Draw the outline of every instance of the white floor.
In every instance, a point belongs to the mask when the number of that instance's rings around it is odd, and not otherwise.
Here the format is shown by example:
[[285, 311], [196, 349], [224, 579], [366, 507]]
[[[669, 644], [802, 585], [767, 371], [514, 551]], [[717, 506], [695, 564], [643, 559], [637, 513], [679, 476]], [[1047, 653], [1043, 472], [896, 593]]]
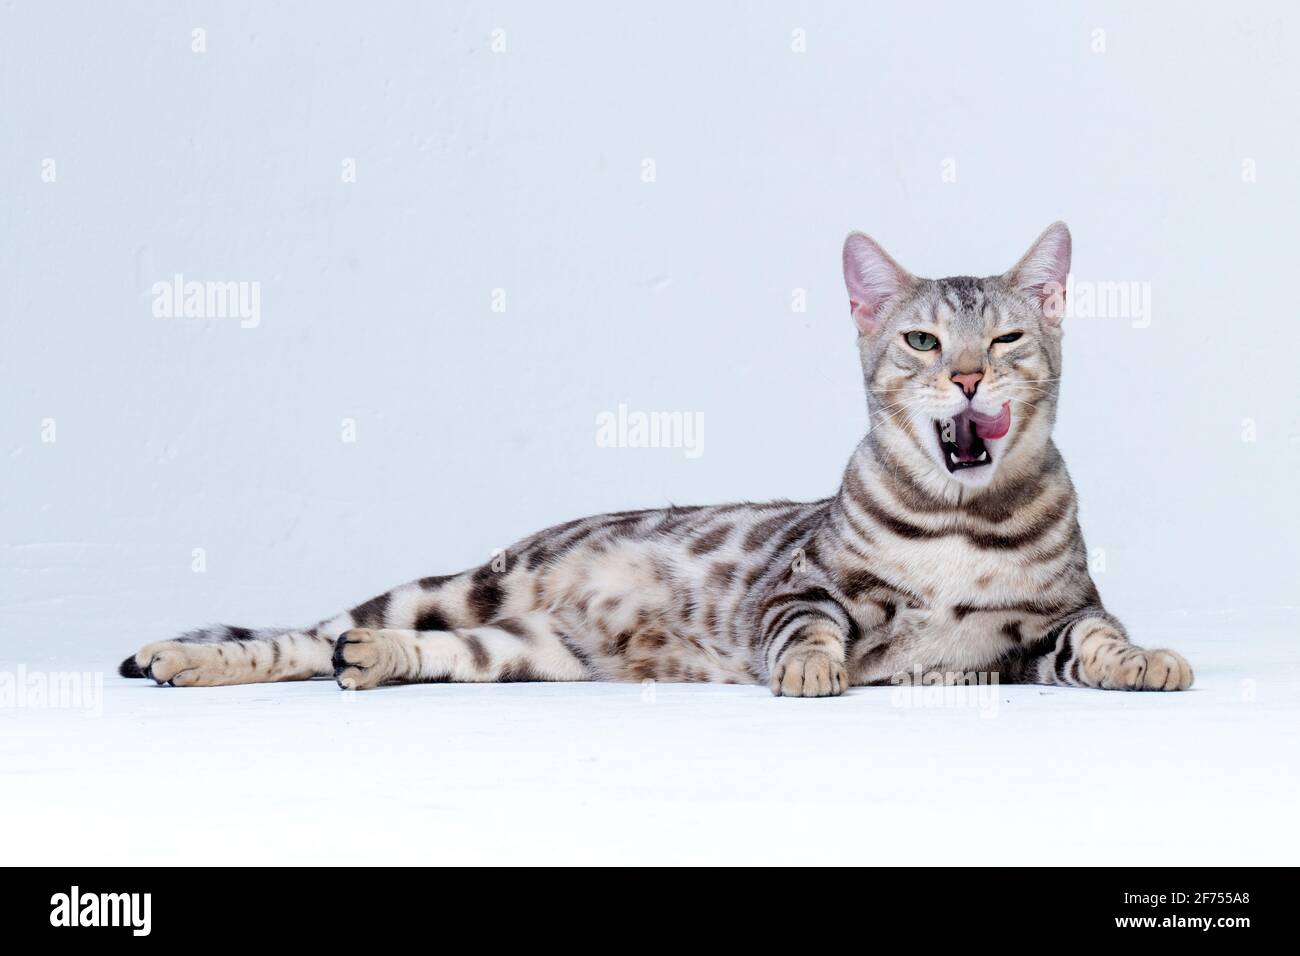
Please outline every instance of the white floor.
[[[10, 674], [0, 715], [0, 816], [6, 824], [0, 859], [10, 864], [429, 863], [936, 863], [1295, 864], [1299, 854], [1300, 681], [1294, 611], [1145, 621], [1145, 637], [1186, 652], [1198, 673], [1194, 690], [1181, 694], [1123, 694], [1014, 685], [960, 699], [906, 701], [890, 688], [861, 688], [837, 700], [774, 700], [765, 689], [679, 685], [429, 685], [344, 694], [331, 682], [174, 690], [118, 678], [112, 669], [132, 643], [115, 628], [6, 620], [0, 674]], [[52, 672], [104, 670], [101, 699], [62, 697], [57, 708], [32, 697]]]

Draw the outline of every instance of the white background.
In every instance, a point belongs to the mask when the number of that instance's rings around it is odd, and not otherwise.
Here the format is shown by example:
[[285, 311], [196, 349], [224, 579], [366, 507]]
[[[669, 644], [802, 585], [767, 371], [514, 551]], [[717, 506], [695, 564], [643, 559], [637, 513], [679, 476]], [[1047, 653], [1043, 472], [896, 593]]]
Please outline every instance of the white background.
[[[1075, 280], [1149, 282], [1152, 324], [1082, 318], [1069, 324], [1058, 439], [1079, 489], [1088, 544], [1105, 552], [1101, 594], [1141, 643], [1173, 645], [1193, 659], [1198, 689], [1180, 698], [1012, 688], [994, 720], [960, 708], [910, 712], [865, 689], [840, 702], [778, 703], [758, 689], [660, 688], [651, 706], [636, 688], [401, 688], [345, 704], [330, 684], [171, 692], [106, 676], [102, 715], [6, 705], [5, 801], [42, 822], [17, 844], [29, 860], [277, 859], [308, 852], [340, 786], [376, 800], [388, 825], [426, 838], [347, 847], [354, 859], [464, 859], [500, 844], [496, 859], [780, 859], [912, 859], [928, 845], [941, 854], [1013, 798], [1038, 836], [969, 859], [1294, 861], [1296, 837], [1281, 812], [1296, 796], [1296, 611], [1300, 540], [1294, 494], [1300, 455], [1294, 229], [1300, 191], [1300, 19], [1291, 3], [1159, 5], [932, 4], [476, 4], [22, 3], [0, 8], [0, 451], [0, 662], [5, 670], [107, 670], [136, 646], [200, 623], [307, 624], [415, 576], [460, 570], [543, 525], [611, 509], [831, 494], [866, 419], [839, 259], [844, 233], [864, 228], [918, 275], [1003, 272], [1052, 219], [1072, 226]], [[154, 317], [150, 287], [175, 275], [261, 283], [261, 325]], [[598, 448], [595, 417], [618, 407], [703, 414], [703, 451]], [[774, 817], [880, 811], [895, 807], [889, 840], [855, 825], [846, 843], [765, 834]], [[235, 820], [195, 819], [197, 793], [262, 804], [270, 791], [288, 795], [257, 838]], [[161, 813], [186, 818], [205, 838], [163, 845], [131, 838]], [[1127, 805], [1153, 829], [1136, 835], [1097, 808]], [[626, 847], [614, 821], [629, 801], [646, 823]], [[495, 807], [539, 812], [503, 824]]]

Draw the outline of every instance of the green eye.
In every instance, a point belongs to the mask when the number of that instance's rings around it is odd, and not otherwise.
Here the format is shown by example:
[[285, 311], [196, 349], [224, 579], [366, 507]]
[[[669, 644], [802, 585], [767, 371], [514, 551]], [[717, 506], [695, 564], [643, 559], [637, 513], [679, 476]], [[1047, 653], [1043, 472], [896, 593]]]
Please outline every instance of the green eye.
[[938, 347], [939, 343], [937, 337], [930, 333], [922, 331], [910, 331], [905, 334], [905, 339], [910, 346], [919, 351], [929, 351]]
[[997, 337], [992, 340], [994, 344], [1004, 344], [1014, 342], [1021, 338], [1024, 333], [1017, 331]]

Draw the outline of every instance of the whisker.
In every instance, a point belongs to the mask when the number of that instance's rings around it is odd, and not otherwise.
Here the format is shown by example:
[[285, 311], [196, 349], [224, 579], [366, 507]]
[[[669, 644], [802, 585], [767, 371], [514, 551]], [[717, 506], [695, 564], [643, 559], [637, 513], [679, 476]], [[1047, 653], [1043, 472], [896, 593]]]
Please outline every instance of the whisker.
[[882, 407], [889, 408], [904, 404], [919, 402], [923, 400], [925, 396], [917, 396], [913, 397], [905, 397], [896, 401], [892, 402]]
[[875, 411], [883, 411], [887, 410], [909, 402], [915, 400], [911, 399], [905, 398], [898, 401], [883, 406]]
[[892, 413], [886, 418], [881, 421], [874, 424], [869, 424], [867, 431], [869, 433], [877, 427], [886, 424], [904, 412], [908, 411], [921, 403], [919, 402], [915, 402], [908, 404], [902, 404], [902, 406]]
[[875, 412], [875, 416], [880, 417], [884, 419], [888, 419], [901, 412], [909, 410], [913, 406], [904, 404], [891, 409], [880, 409]]
[[1020, 388], [1030, 389], [1044, 395], [1048, 395], [1053, 394], [1049, 391], [1035, 386], [1020, 384], [1022, 385], [1007, 386], [1008, 391]]

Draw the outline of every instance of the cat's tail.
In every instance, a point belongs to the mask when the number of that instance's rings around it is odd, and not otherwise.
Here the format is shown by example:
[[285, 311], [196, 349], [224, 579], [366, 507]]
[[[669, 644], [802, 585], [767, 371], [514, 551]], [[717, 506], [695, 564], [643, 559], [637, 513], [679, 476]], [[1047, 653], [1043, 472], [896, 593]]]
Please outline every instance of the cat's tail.
[[119, 675], [125, 678], [143, 678], [146, 676], [136, 663], [134, 654], [121, 661], [118, 670]]
[[[293, 634], [309, 635], [315, 632], [314, 628], [309, 631], [291, 628], [262, 628], [254, 629], [229, 625], [212, 625], [191, 630], [171, 640], [177, 643], [203, 645], [214, 645], [226, 642], [270, 642], [273, 646], [277, 639]], [[123, 660], [118, 669], [119, 675], [125, 678], [146, 678], [151, 676], [146, 667], [142, 667], [139, 662], [140, 654], [134, 654]]]

